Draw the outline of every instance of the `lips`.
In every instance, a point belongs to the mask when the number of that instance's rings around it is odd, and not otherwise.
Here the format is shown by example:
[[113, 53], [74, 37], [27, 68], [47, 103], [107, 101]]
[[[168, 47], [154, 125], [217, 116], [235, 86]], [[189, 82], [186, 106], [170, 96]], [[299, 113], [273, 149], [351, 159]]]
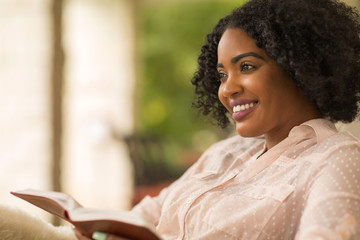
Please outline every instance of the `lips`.
[[233, 111], [232, 118], [237, 121], [240, 120], [245, 117], [253, 111], [256, 107], [258, 103], [259, 102], [255, 100], [239, 99], [241, 100], [237, 100], [230, 103], [232, 104], [230, 104], [233, 109]]

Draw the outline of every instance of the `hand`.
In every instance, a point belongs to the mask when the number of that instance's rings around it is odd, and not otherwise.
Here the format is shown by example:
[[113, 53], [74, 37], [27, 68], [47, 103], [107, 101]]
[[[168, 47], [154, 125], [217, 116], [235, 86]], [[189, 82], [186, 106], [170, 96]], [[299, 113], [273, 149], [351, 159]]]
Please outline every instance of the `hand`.
[[79, 230], [75, 228], [74, 231], [78, 240], [130, 240], [118, 236], [109, 234], [96, 232], [93, 234], [92, 239], [89, 238], [83, 235], [80, 230]]
[[75, 234], [78, 239], [79, 240], [91, 240], [91, 239], [83, 235], [81, 231], [79, 229], [75, 228], [74, 229]]

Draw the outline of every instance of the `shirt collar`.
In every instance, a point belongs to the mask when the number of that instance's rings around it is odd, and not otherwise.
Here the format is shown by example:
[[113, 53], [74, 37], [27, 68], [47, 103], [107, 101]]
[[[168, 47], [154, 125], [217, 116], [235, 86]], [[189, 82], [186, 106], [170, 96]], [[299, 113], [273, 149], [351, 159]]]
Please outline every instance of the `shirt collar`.
[[333, 134], [337, 133], [337, 129], [333, 123], [325, 119], [312, 119], [292, 128], [288, 135], [288, 137], [267, 151], [265, 147], [265, 149], [258, 157], [259, 159], [263, 156], [267, 158], [272, 158], [273, 160], [277, 158], [285, 151], [291, 147], [307, 139], [312, 139], [315, 143], [319, 143]]
[[260, 155], [256, 161], [244, 170], [239, 178], [239, 181], [244, 181], [255, 175], [272, 164], [282, 154], [287, 150], [299, 143], [307, 139], [311, 139], [312, 143], [317, 143], [336, 133], [337, 131], [335, 125], [329, 121], [324, 119], [314, 119], [303, 123], [300, 125], [293, 127], [289, 133], [288, 137], [267, 151]]
[[294, 137], [311, 138], [316, 137], [316, 139], [317, 143], [322, 141], [332, 135], [337, 133], [337, 130], [335, 126], [331, 121], [324, 119], [313, 119], [308, 121], [307, 121], [300, 125], [295, 127], [290, 131], [289, 136], [290, 137]]

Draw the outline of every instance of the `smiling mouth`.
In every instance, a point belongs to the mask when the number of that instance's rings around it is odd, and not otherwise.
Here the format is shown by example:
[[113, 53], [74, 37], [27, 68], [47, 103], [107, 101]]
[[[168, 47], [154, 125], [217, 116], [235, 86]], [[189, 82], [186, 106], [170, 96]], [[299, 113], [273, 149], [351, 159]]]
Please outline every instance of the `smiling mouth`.
[[258, 104], [258, 102], [250, 102], [252, 103], [248, 103], [234, 106], [233, 109], [233, 113], [237, 113], [239, 112], [248, 110], [252, 108]]

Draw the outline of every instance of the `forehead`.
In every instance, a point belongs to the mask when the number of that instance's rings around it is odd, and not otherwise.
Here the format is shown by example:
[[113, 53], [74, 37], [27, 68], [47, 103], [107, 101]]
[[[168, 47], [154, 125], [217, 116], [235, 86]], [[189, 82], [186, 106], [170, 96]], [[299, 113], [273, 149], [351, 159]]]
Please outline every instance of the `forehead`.
[[218, 47], [218, 57], [220, 58], [225, 55], [233, 55], [233, 56], [247, 52], [255, 52], [264, 57], [266, 57], [265, 51], [257, 46], [253, 38], [247, 34], [247, 33], [242, 30], [238, 28], [228, 28], [223, 34], [219, 42]]

